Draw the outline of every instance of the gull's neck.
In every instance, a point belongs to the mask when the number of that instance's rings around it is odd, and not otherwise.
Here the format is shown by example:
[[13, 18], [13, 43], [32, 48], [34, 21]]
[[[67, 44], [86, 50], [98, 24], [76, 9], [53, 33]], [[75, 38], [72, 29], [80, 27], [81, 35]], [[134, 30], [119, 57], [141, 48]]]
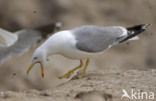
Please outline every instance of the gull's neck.
[[45, 51], [47, 56], [55, 54], [61, 54], [62, 52], [63, 49], [64, 51], [64, 47], [68, 47], [69, 40], [71, 40], [71, 36], [69, 31], [60, 31], [62, 32], [58, 32], [54, 34], [39, 47], [40, 49], [44, 49], [44, 51]]
[[49, 45], [48, 44], [45, 44], [41, 45], [38, 49], [38, 50], [42, 50], [42, 53], [43, 51], [45, 55], [48, 56], [49, 56], [56, 53], [54, 49], [54, 48], [49, 49]]
[[60, 40], [57, 36], [58, 35], [54, 35], [50, 37], [49, 38], [49, 39], [44, 42], [39, 48], [39, 49], [43, 49], [47, 56], [52, 55], [58, 53], [59, 53], [59, 49], [57, 48], [59, 48], [59, 44]]

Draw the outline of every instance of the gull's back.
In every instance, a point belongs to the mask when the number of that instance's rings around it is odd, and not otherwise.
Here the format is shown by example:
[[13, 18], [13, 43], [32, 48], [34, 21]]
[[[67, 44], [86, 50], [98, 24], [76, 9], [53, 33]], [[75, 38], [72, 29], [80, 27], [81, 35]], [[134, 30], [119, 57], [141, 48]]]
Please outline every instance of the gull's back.
[[79, 27], [72, 30], [72, 32], [74, 35], [77, 41], [76, 46], [78, 49], [83, 51], [90, 52], [100, 52], [114, 44], [116, 41], [117, 43], [119, 39], [124, 36], [125, 33], [125, 36], [127, 32], [125, 28], [124, 27], [114, 26], [107, 27], [93, 26], [81, 26], [83, 27]]

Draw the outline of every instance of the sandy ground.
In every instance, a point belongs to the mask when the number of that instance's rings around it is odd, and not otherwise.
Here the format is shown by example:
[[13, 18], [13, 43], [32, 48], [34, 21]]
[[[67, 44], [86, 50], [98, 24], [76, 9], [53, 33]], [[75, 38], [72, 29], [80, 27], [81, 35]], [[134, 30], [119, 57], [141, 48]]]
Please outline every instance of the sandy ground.
[[[61, 84], [57, 86], [52, 90], [45, 90], [41, 91], [35, 90], [28, 90], [15, 92], [13, 91], [0, 92], [0, 101], [96, 101], [121, 101], [121, 97], [123, 93], [122, 91], [123, 89], [127, 90], [128, 94], [130, 94], [129, 90], [133, 89], [137, 91], [140, 90], [140, 92], [152, 92], [156, 94], [156, 70], [141, 71], [135, 70], [130, 70], [125, 72], [123, 71], [115, 70], [112, 70], [108, 71], [91, 71], [86, 74], [84, 78], [80, 79], [70, 80]], [[137, 100], [131, 100], [127, 98], [122, 98], [122, 101], [156, 101], [143, 98], [145, 99]]]
[[156, 53], [155, 55], [156, 49], [155, 45], [156, 41], [156, 15], [155, 11], [156, 7], [156, 0], [0, 0], [0, 27], [7, 29], [11, 31], [15, 31], [22, 28], [28, 28], [45, 24], [51, 22], [58, 21], [62, 21], [64, 26], [63, 26], [62, 30], [72, 28], [83, 25], [99, 25], [103, 26], [116, 25], [125, 26], [129, 27], [137, 24], [148, 23], [153, 24], [148, 31], [145, 32], [140, 35], [140, 40], [126, 43], [126, 42], [111, 48], [102, 55], [91, 60], [91, 64], [90, 64], [85, 78], [77, 80], [68, 80], [64, 79], [62, 80], [58, 79], [58, 76], [62, 75], [69, 70], [79, 64], [79, 61], [70, 59], [60, 56], [50, 56], [45, 69], [45, 78], [41, 79], [40, 70], [37, 66], [31, 71], [29, 75], [26, 75], [26, 70], [31, 61], [31, 57], [34, 51], [39, 45], [34, 46], [27, 52], [19, 56], [14, 56], [8, 60], [2, 65], [0, 67], [0, 101], [54, 101], [52, 100], [61, 101], [70, 101], [74, 100], [79, 101], [88, 101], [88, 98], [95, 99], [101, 101], [105, 100], [108, 101], [121, 101], [121, 97], [122, 89], [130, 90], [131, 88], [138, 89], [145, 91], [152, 91], [156, 93]]

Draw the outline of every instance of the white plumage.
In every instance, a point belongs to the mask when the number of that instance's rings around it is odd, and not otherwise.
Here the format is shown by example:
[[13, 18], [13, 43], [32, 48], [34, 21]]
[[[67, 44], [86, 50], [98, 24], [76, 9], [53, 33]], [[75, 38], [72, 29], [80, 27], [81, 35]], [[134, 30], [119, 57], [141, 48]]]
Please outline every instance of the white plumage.
[[104, 50], [122, 42], [134, 38], [132, 39], [137, 39], [136, 36], [137, 35], [145, 30], [149, 25], [147, 24], [144, 25], [138, 25], [133, 27], [127, 28], [119, 26], [110, 26], [106, 27], [96, 26], [84, 26], [76, 28], [69, 30], [62, 31], [58, 32], [53, 35], [47, 40], [39, 47], [36, 49], [32, 57], [32, 63], [28, 69], [27, 72], [28, 74], [31, 69], [36, 63], [40, 63], [42, 71], [42, 76], [44, 76], [44, 73], [43, 68], [45, 67], [46, 63], [46, 58], [51, 55], [56, 54], [60, 54], [65, 56], [69, 58], [76, 59], [80, 60], [80, 65], [77, 67], [69, 71], [69, 72], [59, 78], [69, 78], [74, 71], [82, 67], [83, 63], [82, 59], [87, 59], [86, 64], [81, 74], [80, 73], [80, 77], [83, 77], [89, 63], [89, 58], [93, 57], [91, 56], [99, 55], [104, 52]]

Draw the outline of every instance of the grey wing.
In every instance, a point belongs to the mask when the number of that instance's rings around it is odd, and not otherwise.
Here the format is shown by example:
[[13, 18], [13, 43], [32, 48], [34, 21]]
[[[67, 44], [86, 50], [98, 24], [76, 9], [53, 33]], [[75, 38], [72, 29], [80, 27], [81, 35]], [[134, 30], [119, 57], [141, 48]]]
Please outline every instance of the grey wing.
[[40, 32], [33, 30], [22, 30], [17, 32], [14, 34], [18, 34], [18, 39], [15, 43], [15, 44], [9, 47], [0, 47], [0, 64], [1, 64], [6, 60], [12, 56], [16, 56], [20, 55], [25, 52], [29, 50], [29, 48], [36, 44], [38, 41], [42, 39]]
[[18, 40], [15, 44], [8, 48], [9, 51], [10, 49], [11, 54], [14, 55], [20, 55], [25, 52], [29, 50], [29, 48], [30, 48], [36, 44], [36, 43], [42, 39], [41, 34], [41, 33], [35, 30], [27, 29], [28, 30], [23, 30], [16, 32], [18, 35]]
[[91, 52], [100, 52], [109, 47], [113, 46], [113, 45], [118, 43], [119, 41], [120, 40], [121, 40], [126, 37], [123, 32], [123, 31], [122, 27], [115, 26], [111, 27], [106, 27], [90, 26], [82, 26], [84, 27], [80, 27], [72, 30], [72, 32], [73, 32], [76, 39], [77, 40], [76, 47], [77, 48], [82, 51]]
[[56, 30], [54, 29], [59, 29], [61, 27], [60, 23], [56, 22], [58, 23], [51, 23], [46, 25], [40, 26], [36, 28], [32, 29], [26, 29], [15, 32], [16, 33], [13, 33], [18, 35], [18, 39], [12, 46], [8, 47], [1, 47], [0, 45], [0, 65], [6, 60], [12, 56], [18, 56], [29, 50], [30, 48], [40, 41], [45, 38], [50, 34]]

